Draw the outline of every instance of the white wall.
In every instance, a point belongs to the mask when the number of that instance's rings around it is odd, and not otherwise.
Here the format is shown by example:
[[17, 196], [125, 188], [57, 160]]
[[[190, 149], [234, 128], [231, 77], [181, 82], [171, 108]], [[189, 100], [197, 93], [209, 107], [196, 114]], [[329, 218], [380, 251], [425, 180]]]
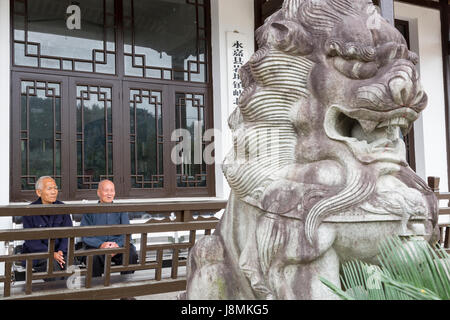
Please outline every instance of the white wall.
[[[10, 24], [9, 21], [10, 19], [9, 0], [0, 0], [0, 43], [2, 44], [0, 47], [0, 138], [0, 149], [3, 155], [0, 159], [0, 205], [7, 205], [9, 202], [9, 143], [10, 140], [9, 129], [10, 115], [9, 117], [10, 103], [10, 50], [9, 46], [10, 42], [9, 37]], [[12, 220], [9, 216], [5, 218], [0, 218], [0, 229], [8, 229], [12, 227]], [[4, 243], [0, 242], [0, 254], [4, 254]], [[4, 274], [4, 269], [3, 264], [0, 264], [0, 275]]]
[[443, 65], [441, 41], [441, 33], [440, 14], [438, 10], [401, 3], [395, 2], [395, 18], [410, 21], [410, 27], [411, 49], [420, 55], [419, 67], [421, 78], [421, 82], [428, 97], [428, 105], [421, 117], [415, 124], [415, 140], [417, 171], [420, 176], [425, 179], [429, 176], [440, 176], [440, 187], [441, 191], [448, 191], [447, 161], [445, 117], [444, 85], [443, 78]]
[[216, 170], [216, 193], [217, 197], [221, 197], [228, 198], [230, 189], [221, 169], [221, 165], [225, 156], [231, 148], [232, 144], [231, 134], [227, 122], [229, 114], [227, 90], [228, 90], [227, 73], [227, 60], [226, 33], [236, 31], [246, 36], [250, 54], [254, 52], [254, 0], [211, 0], [212, 11], [211, 15], [212, 25], [212, 50], [213, 92], [214, 114], [214, 128], [221, 132], [220, 138], [216, 136], [215, 160]]

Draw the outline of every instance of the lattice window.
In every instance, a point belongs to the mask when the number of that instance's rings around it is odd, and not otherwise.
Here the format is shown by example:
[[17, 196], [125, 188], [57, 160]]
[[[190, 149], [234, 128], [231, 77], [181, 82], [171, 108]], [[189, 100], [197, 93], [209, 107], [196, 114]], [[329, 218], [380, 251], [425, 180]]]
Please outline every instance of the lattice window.
[[113, 142], [112, 119], [112, 88], [99, 86], [83, 85], [77, 85], [76, 95], [77, 105], [77, 179], [78, 189], [96, 189], [100, 180], [107, 179], [113, 180], [114, 176], [113, 171]]
[[109, 74], [115, 74], [116, 47], [115, 38], [115, 19], [114, 0], [77, 0], [80, 11], [81, 24], [79, 29], [69, 29], [67, 25], [68, 14], [67, 9], [71, 3], [66, 1], [42, 0], [37, 1], [21, 0], [13, 0], [13, 20], [14, 30], [13, 35], [14, 65], [32, 67], [54, 69], [69, 71], [93, 72]]
[[[176, 181], [177, 179], [177, 187], [183, 188], [190, 187], [206, 187], [207, 174], [206, 165], [202, 157], [206, 146], [203, 138], [205, 131], [205, 97], [203, 94], [191, 93], [184, 93], [176, 92], [176, 128], [189, 131], [189, 135], [191, 147], [189, 149], [190, 155], [182, 157], [183, 163], [177, 166]], [[180, 138], [178, 142], [181, 143], [184, 138]]]
[[60, 83], [52, 82], [29, 80], [31, 81], [21, 81], [21, 126], [20, 133], [21, 155], [21, 190], [34, 190], [35, 183], [40, 176], [49, 175], [53, 177], [58, 185], [61, 186], [61, 89]]
[[[212, 85], [210, 77], [210, 0], [4, 0], [11, 3], [11, 156], [11, 201], [30, 201], [35, 199], [34, 184], [41, 175], [48, 175], [54, 177], [60, 189], [59, 200], [97, 199], [96, 189], [101, 179], [110, 179], [116, 183], [116, 196], [122, 198], [170, 197], [189, 196], [214, 196], [214, 167], [202, 159], [206, 145], [202, 138], [206, 129], [212, 125], [210, 100]], [[173, 147], [179, 145], [170, 139], [175, 128], [187, 130], [192, 138], [192, 147], [189, 151], [191, 161], [172, 163]], [[67, 24], [79, 9], [80, 26]], [[70, 12], [69, 7], [78, 9]]]
[[163, 149], [164, 145], [162, 104], [162, 91], [141, 89], [130, 89], [130, 139], [131, 161], [131, 182], [132, 188], [137, 188], [141, 189], [150, 188], [164, 188], [164, 182]]
[[158, 1], [136, 0], [124, 1], [124, 11], [123, 15], [124, 25], [124, 53], [125, 75], [131, 76], [169, 80], [176, 80], [203, 83], [207, 82], [207, 38], [205, 4], [203, 0], [162, 0]]

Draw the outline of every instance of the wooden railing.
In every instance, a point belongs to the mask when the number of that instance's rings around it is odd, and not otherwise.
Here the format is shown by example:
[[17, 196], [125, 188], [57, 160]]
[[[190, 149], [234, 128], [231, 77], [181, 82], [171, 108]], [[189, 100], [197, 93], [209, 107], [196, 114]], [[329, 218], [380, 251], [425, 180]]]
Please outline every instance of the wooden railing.
[[[49, 251], [41, 253], [13, 254], [0, 256], [0, 262], [4, 263], [4, 276], [0, 276], [0, 284], [3, 283], [3, 299], [109, 299], [185, 290], [186, 280], [184, 276], [179, 276], [179, 267], [186, 267], [186, 259], [182, 260], [179, 255], [182, 250], [188, 250], [195, 244], [197, 231], [203, 230], [206, 235], [211, 234], [211, 230], [215, 229], [218, 219], [211, 215], [226, 207], [226, 201], [207, 201], [205, 202], [150, 203], [117, 204], [67, 205], [0, 206], [0, 216], [23, 216], [42, 215], [123, 212], [137, 212], [156, 213], [164, 218], [156, 220], [152, 219], [144, 223], [125, 225], [28, 229], [0, 230], [0, 241], [9, 242], [20, 240], [48, 239]], [[75, 249], [75, 239], [82, 236], [125, 235], [125, 244], [123, 248], [80, 250]], [[36, 280], [59, 277], [74, 277], [75, 257], [86, 257], [85, 269], [76, 268], [77, 276], [84, 279], [84, 287], [79, 286], [75, 289], [66, 287], [67, 281], [60, 282], [59, 287], [54, 283], [46, 282], [43, 290], [35, 292]], [[68, 246], [66, 270], [56, 272], [52, 271], [54, 245], [57, 238], [68, 238]], [[185, 231], [189, 233], [188, 241], [177, 243], [162, 243], [154, 244], [148, 243], [149, 236], [155, 233]], [[25, 283], [13, 285], [22, 289], [18, 294], [12, 294], [13, 264], [22, 261], [26, 261], [26, 272]], [[129, 271], [143, 271], [152, 269], [155, 273], [136, 281], [123, 281], [123, 277], [118, 277], [118, 283], [112, 282], [112, 274]], [[139, 260], [137, 264], [129, 264], [130, 244], [132, 234], [140, 234]], [[96, 255], [105, 255], [105, 267], [103, 279], [92, 278], [93, 257]], [[33, 272], [32, 263], [33, 259], [47, 259], [47, 272]], [[168, 277], [163, 277], [163, 252], [171, 251], [170, 272]], [[123, 265], [112, 265], [111, 261], [112, 255], [123, 254]], [[152, 251], [154, 258], [149, 261], [148, 256]], [[209, 218], [201, 217], [209, 212]]]
[[[428, 184], [430, 188], [434, 191], [440, 203], [439, 208], [439, 216], [447, 215], [450, 217], [450, 192], [440, 192], [439, 188], [440, 178], [438, 177], [428, 177]], [[448, 253], [450, 253], [450, 222], [439, 222], [440, 237], [440, 241], [441, 245], [445, 248]], [[445, 200], [445, 204], [441, 204], [443, 199]]]

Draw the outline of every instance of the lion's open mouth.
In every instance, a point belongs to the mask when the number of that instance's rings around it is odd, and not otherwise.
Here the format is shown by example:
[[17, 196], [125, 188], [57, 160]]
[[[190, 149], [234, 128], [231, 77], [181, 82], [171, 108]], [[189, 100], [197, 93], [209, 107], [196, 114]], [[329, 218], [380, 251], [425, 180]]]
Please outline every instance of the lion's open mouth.
[[[331, 106], [326, 115], [324, 127], [328, 136], [332, 139], [344, 142], [351, 150], [359, 160], [368, 163], [378, 161], [386, 161], [406, 165], [406, 151], [403, 137], [408, 131], [412, 122], [417, 118], [417, 114], [411, 110], [398, 110], [388, 113], [380, 113], [373, 111], [364, 110], [364, 118], [360, 118], [361, 110], [349, 111], [337, 106]], [[374, 120], [364, 120], [370, 118]]]

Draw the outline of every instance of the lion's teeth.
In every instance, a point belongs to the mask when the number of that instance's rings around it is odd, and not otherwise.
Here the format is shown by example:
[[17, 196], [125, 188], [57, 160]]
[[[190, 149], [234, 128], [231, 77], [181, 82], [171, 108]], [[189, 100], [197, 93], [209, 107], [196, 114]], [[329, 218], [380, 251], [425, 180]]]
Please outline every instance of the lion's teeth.
[[402, 117], [399, 117], [391, 119], [381, 122], [380, 124], [378, 124], [377, 128], [380, 128], [392, 126], [406, 127], [406, 129], [409, 125], [409, 123], [407, 119]]
[[389, 126], [390, 122], [390, 120], [387, 120], [382, 122], [376, 127], [379, 128], [385, 127]]
[[399, 126], [402, 127], [409, 127], [409, 121], [407, 119], [403, 118], [398, 118], [399, 120]]
[[368, 120], [359, 120], [359, 122], [361, 126], [366, 134], [370, 133], [373, 131], [374, 131], [378, 124], [377, 122]]

